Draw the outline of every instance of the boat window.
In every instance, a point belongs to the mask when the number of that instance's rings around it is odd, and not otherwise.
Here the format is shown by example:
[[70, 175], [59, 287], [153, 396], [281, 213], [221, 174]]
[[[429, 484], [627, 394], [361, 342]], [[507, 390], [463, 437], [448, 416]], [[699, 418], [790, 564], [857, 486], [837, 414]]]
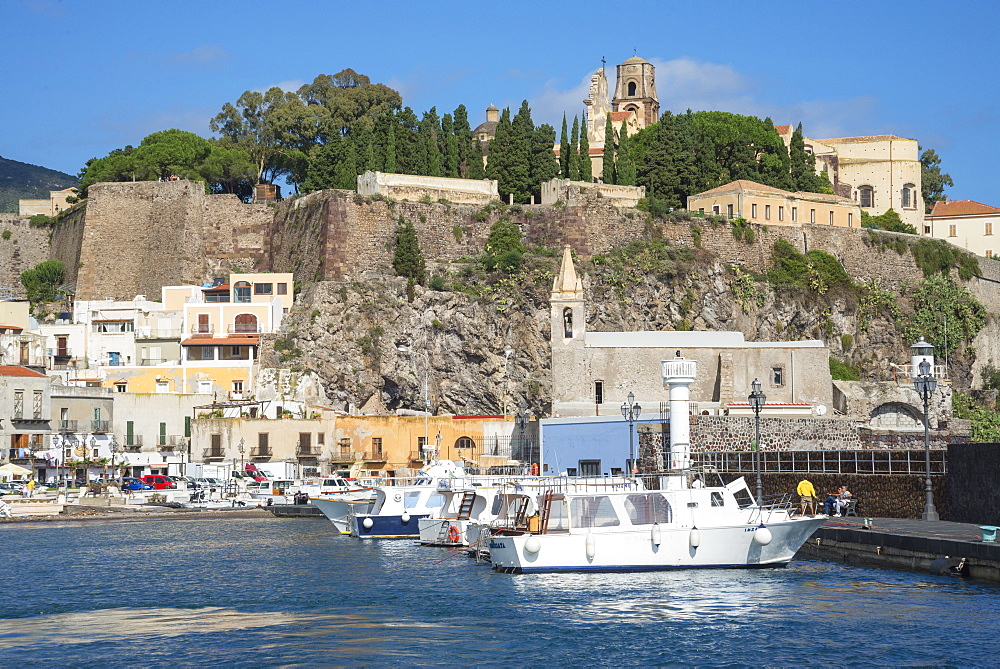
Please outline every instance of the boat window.
[[404, 493], [404, 508], [409, 509], [414, 508], [418, 505], [418, 501], [420, 496], [420, 491], [413, 491]]
[[672, 523], [672, 511], [669, 504], [662, 494], [652, 493], [654, 494], [643, 494], [627, 495], [625, 505], [631, 524], [636, 525], [658, 523]]
[[567, 530], [569, 526], [567, 514], [567, 506], [564, 499], [559, 498], [555, 499], [551, 502], [547, 526], [548, 531]]
[[445, 496], [438, 493], [432, 493], [428, 498], [425, 506], [430, 509], [441, 508], [445, 503]]
[[577, 497], [572, 498], [570, 502], [571, 512], [571, 523], [573, 528], [600, 527], [607, 527], [618, 526], [620, 522], [609, 496], [596, 495], [595, 496]]
[[501, 511], [503, 507], [504, 500], [502, 495], [496, 495], [493, 500], [490, 513], [494, 516], [500, 516]]
[[724, 500], [722, 492], [711, 492], [711, 505], [714, 507], [720, 507], [724, 506]]

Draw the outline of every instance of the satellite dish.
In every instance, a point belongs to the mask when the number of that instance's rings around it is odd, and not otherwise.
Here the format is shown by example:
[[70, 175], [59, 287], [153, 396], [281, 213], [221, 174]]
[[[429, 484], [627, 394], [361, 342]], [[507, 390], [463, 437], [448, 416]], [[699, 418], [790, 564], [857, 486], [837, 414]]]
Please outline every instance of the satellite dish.
[[824, 415], [827, 411], [827, 407], [824, 405], [816, 405], [814, 408], [815, 415], [820, 416]]

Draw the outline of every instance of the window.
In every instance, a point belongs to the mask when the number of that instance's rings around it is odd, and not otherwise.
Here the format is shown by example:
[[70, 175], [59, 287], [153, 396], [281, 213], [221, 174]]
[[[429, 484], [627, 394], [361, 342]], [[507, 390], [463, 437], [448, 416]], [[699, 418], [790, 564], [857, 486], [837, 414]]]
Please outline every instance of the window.
[[277, 283], [277, 294], [280, 295], [286, 295], [287, 293], [287, 284], [285, 283]]
[[985, 225], [985, 235], [989, 236], [993, 234], [992, 222], [986, 222]]
[[848, 221], [849, 227], [853, 227], [853, 213], [849, 212], [848, 215]]
[[816, 210], [811, 208], [810, 213], [810, 222], [811, 224], [815, 224], [816, 220]]
[[185, 416], [185, 420], [184, 437], [191, 437], [191, 416]]
[[791, 207], [791, 221], [796, 223], [797, 219], [797, 207]]
[[602, 495], [574, 497], [570, 501], [570, 514], [572, 526], [577, 528], [600, 527], [609, 527], [621, 525], [619, 519], [609, 497]]
[[713, 205], [712, 210], [713, 214], [717, 215], [721, 213], [720, 205]]
[[772, 386], [780, 386], [784, 385], [783, 366], [772, 367]]
[[303, 455], [310, 454], [311, 450], [311, 433], [299, 433], [298, 453]]
[[992, 258], [993, 256], [993, 251], [989, 249], [985, 250], [985, 257], [988, 258]]
[[931, 226], [929, 225], [925, 225], [924, 228], [924, 234], [926, 235], [930, 235], [931, 233]]
[[126, 421], [126, 433], [125, 437], [126, 441], [126, 446], [131, 446], [135, 444], [134, 421]]
[[834, 225], [834, 212], [830, 210], [828, 218], [829, 222], [829, 225]]
[[122, 333], [134, 331], [134, 321], [94, 321], [92, 325], [93, 332], [98, 333]]
[[213, 384], [212, 380], [208, 379], [202, 379], [198, 381], [198, 387], [197, 394], [211, 394]]
[[859, 189], [860, 206], [864, 208], [869, 208], [873, 206], [873, 188], [866, 186]]
[[778, 220], [783, 222], [784, 218], [784, 207], [779, 205], [778, 210]]
[[751, 218], [753, 219], [757, 218], [757, 204], [751, 204]]
[[629, 516], [630, 522], [634, 525], [658, 523], [668, 523], [672, 522], [671, 506], [661, 494], [652, 493], [646, 494], [627, 495], [625, 502], [625, 508]]
[[595, 404], [599, 405], [603, 403], [603, 381], [595, 381]]
[[268, 295], [272, 294], [273, 290], [273, 284], [267, 283], [262, 283], [260, 284], [254, 284], [254, 294], [259, 295]]
[[423, 450], [427, 442], [427, 441], [425, 437], [418, 437], [418, 450]]
[[382, 456], [382, 438], [372, 438], [372, 452], [373, 456], [378, 457]]
[[234, 324], [234, 331], [237, 333], [254, 333], [258, 332], [258, 323], [256, 315], [252, 314], [239, 314], [235, 317]]
[[473, 439], [467, 436], [463, 436], [458, 439], [455, 444], [455, 447], [459, 449], [468, 449], [475, 448], [475, 443]]
[[218, 457], [222, 456], [222, 434], [211, 434], [210, 451], [210, 456]]
[[169, 392], [169, 383], [162, 381], [156, 381], [156, 393], [165, 393]]
[[711, 507], [724, 507], [724, 498], [722, 492], [711, 492]]
[[241, 380], [233, 380], [232, 383], [232, 393], [235, 395], [242, 395], [244, 390], [244, 382]]
[[765, 214], [764, 216], [765, 220], [770, 220], [771, 214], [771, 205], [765, 205]]
[[734, 218], [734, 208], [733, 204], [728, 204], [727, 207], [727, 217], [730, 219]]
[[563, 311], [564, 338], [568, 339], [573, 337], [573, 323], [572, 308], [566, 307]]
[[115, 391], [122, 393], [127, 392], [127, 382], [115, 382]]
[[167, 426], [166, 422], [159, 422], [159, 428], [158, 445], [165, 445], [167, 442]]
[[14, 409], [12, 418], [17, 419], [23, 419], [24, 411], [24, 402], [23, 398], [24, 392], [23, 390], [16, 390], [14, 393]]
[[33, 391], [33, 419], [42, 419], [42, 409], [43, 391]]
[[627, 91], [628, 91], [627, 95], [630, 97], [636, 96], [637, 86], [635, 82], [629, 82], [627, 86]]
[[251, 301], [250, 292], [250, 283], [243, 281], [235, 283], [234, 288], [234, 301], [237, 303], [248, 303]]
[[951, 224], [950, 226], [949, 224], [949, 237], [956, 237], [957, 235], [957, 227], [955, 224]]
[[902, 207], [907, 208], [916, 208], [916, 192], [914, 184], [905, 184], [902, 189], [901, 194], [901, 199]]
[[601, 460], [579, 460], [579, 472], [581, 476], [601, 476]]

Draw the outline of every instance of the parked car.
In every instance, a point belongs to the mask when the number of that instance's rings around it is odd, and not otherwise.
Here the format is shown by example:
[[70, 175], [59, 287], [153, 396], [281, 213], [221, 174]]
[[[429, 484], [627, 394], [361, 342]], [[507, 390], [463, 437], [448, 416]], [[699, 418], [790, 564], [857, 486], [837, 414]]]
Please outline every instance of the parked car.
[[164, 475], [146, 475], [141, 477], [141, 481], [146, 484], [157, 490], [164, 489], [177, 489], [177, 484], [168, 477]]
[[151, 485], [145, 483], [138, 478], [130, 477], [125, 477], [119, 481], [115, 481], [120, 484], [121, 488], [133, 491], [144, 491], [154, 489]]
[[19, 494], [22, 489], [22, 484], [19, 482], [0, 482], [0, 494]]

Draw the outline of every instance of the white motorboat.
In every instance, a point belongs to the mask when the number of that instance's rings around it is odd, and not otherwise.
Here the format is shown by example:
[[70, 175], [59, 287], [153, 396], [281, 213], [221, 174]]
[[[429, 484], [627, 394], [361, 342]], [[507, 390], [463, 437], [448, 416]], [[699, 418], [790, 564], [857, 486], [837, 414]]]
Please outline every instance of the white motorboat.
[[694, 488], [680, 487], [666, 476], [657, 478], [665, 490], [588, 490], [548, 491], [542, 496], [536, 528], [495, 529], [487, 544], [494, 569], [505, 572], [578, 571], [621, 571], [690, 568], [758, 567], [786, 565], [801, 546], [824, 521], [826, 517], [793, 517], [791, 498], [764, 507], [755, 503], [743, 477], [725, 486]]

